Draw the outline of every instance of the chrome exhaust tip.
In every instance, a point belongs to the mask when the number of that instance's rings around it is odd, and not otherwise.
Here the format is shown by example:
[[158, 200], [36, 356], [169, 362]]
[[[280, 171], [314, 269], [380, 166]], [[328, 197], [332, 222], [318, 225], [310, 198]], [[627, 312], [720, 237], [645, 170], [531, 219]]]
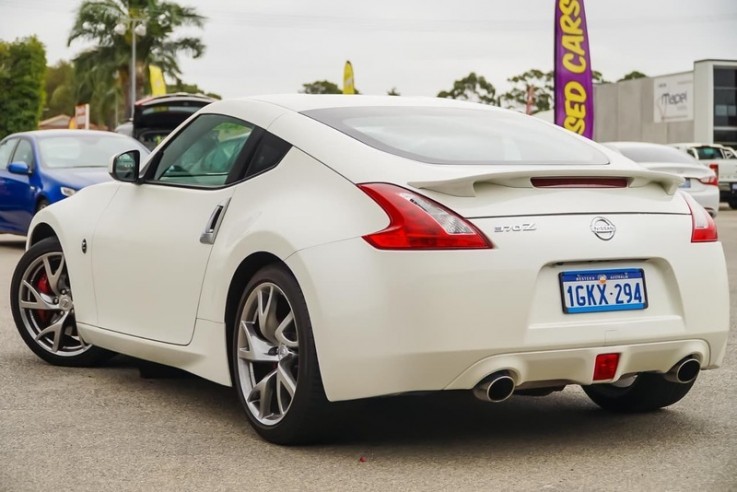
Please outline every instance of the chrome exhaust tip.
[[498, 403], [507, 400], [514, 393], [515, 385], [514, 379], [510, 375], [509, 371], [499, 371], [488, 376], [473, 388], [473, 393], [475, 397], [482, 401]]
[[665, 375], [665, 379], [671, 382], [686, 384], [695, 380], [700, 372], [701, 364], [699, 360], [690, 356], [681, 360], [668, 371]]

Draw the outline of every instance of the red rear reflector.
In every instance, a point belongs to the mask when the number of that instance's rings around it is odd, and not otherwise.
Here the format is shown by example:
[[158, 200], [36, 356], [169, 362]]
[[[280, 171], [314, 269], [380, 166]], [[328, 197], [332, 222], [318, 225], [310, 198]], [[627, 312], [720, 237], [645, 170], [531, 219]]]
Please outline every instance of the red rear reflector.
[[596, 381], [610, 380], [614, 378], [617, 370], [620, 354], [618, 353], [611, 353], [609, 354], [600, 354], [596, 356], [594, 369], [593, 380]]
[[686, 201], [691, 213], [692, 223], [692, 231], [691, 242], [712, 242], [717, 241], [718, 237], [716, 224], [708, 212], [689, 195], [684, 192], [682, 195]]
[[584, 177], [555, 177], [549, 178], [545, 177], [531, 178], [532, 185], [539, 188], [625, 188], [628, 184], [628, 179], [616, 177], [610, 178]]
[[486, 249], [494, 247], [482, 232], [469, 222], [447, 208], [424, 196], [393, 184], [383, 183], [358, 184], [358, 187], [373, 199], [389, 215], [390, 223], [385, 229], [362, 237], [371, 245], [379, 249]]

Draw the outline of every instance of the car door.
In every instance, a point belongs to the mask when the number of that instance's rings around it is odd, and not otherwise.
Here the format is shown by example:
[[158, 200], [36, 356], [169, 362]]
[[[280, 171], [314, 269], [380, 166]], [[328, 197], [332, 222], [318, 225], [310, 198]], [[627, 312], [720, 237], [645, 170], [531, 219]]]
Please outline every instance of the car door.
[[0, 230], [21, 234], [25, 234], [35, 211], [36, 206], [35, 201], [36, 191], [33, 186], [31, 175], [16, 174], [8, 172], [7, 167], [10, 163], [19, 162], [24, 162], [33, 173], [36, 167], [33, 146], [30, 140], [25, 138], [7, 140], [2, 144], [6, 144], [0, 151], [5, 154], [12, 150], [11, 157], [4, 165], [0, 165]]
[[0, 232], [9, 231], [10, 227], [6, 215], [7, 210], [11, 202], [9, 189], [7, 183], [8, 176], [7, 167], [18, 140], [17, 138], [9, 138], [0, 142]]
[[249, 152], [257, 139], [258, 129], [246, 122], [223, 115], [203, 114], [193, 120], [161, 149], [154, 154], [146, 170], [142, 184], [123, 183], [100, 219], [91, 245], [98, 325], [102, 328], [153, 340], [174, 344], [187, 344], [192, 336], [203, 277], [220, 222], [227, 212], [229, 200], [234, 190], [231, 185], [242, 175]]

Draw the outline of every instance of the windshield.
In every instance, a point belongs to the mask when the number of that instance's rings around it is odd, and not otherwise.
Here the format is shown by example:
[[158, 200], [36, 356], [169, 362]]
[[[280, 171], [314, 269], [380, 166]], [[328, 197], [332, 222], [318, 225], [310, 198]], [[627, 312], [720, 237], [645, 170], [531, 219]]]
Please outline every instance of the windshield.
[[607, 157], [592, 146], [566, 132], [533, 117], [509, 112], [456, 108], [398, 107], [352, 107], [314, 110], [303, 112], [308, 116], [340, 131], [374, 148], [396, 155], [432, 164], [456, 165], [519, 164], [577, 164], [604, 165], [609, 163]]
[[143, 158], [150, 153], [147, 149], [132, 139], [111, 133], [109, 135], [103, 133], [92, 135], [88, 134], [49, 136], [38, 137], [38, 141], [41, 157], [41, 161], [45, 167], [53, 169], [60, 168], [107, 167], [112, 156], [130, 150], [136, 149], [141, 151]]
[[630, 147], [624, 146], [614, 146], [613, 148], [617, 150], [630, 159], [639, 163], [673, 163], [696, 164], [696, 161], [690, 156], [684, 152], [674, 148], [665, 146], [634, 146]]

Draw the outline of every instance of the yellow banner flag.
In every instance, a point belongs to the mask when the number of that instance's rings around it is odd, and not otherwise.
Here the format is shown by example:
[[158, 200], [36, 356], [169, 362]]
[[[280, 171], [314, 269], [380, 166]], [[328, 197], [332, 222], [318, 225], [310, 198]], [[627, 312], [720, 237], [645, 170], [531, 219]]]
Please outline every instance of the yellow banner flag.
[[346, 61], [344, 69], [343, 90], [343, 94], [355, 94], [354, 75], [353, 69], [352, 65], [350, 61]]
[[149, 69], [151, 90], [151, 94], [155, 96], [166, 95], [166, 86], [161, 68], [157, 66], [153, 65], [149, 65]]

